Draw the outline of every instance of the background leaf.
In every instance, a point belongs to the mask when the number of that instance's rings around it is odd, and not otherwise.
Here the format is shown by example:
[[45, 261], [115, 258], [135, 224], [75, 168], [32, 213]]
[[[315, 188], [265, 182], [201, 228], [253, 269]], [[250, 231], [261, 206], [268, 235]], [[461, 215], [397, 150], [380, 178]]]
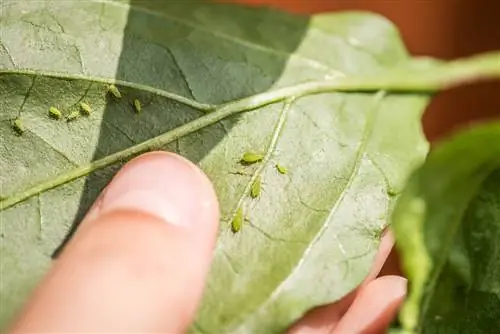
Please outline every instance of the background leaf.
[[500, 123], [493, 123], [479, 126], [456, 135], [441, 144], [432, 151], [424, 165], [411, 177], [395, 208], [392, 226], [396, 234], [397, 243], [411, 286], [410, 294], [401, 314], [401, 321], [407, 333], [491, 333], [499, 330], [500, 302], [498, 293], [499, 271], [499, 256], [498, 251], [500, 215], [500, 148], [496, 143], [500, 135]]
[[[411, 167], [422, 160], [428, 149], [418, 122], [429, 97], [421, 94], [389, 95], [382, 93], [328, 93], [308, 95], [300, 90], [284, 91], [288, 98], [271, 101], [266, 92], [310, 81], [365, 75], [383, 81], [380, 73], [409, 60], [395, 28], [383, 18], [361, 13], [324, 14], [309, 18], [293, 16], [265, 9], [253, 9], [223, 5], [150, 1], [1, 1], [0, 39], [0, 188], [2, 199], [0, 217], [2, 266], [0, 324], [4, 328], [50, 264], [51, 257], [123, 161], [94, 165], [107, 157], [166, 132], [161, 148], [177, 152], [199, 164], [214, 182], [221, 205], [221, 230], [204, 301], [192, 331], [226, 333], [280, 332], [311, 307], [337, 300], [358, 285], [367, 273], [393, 201], [387, 192], [400, 190]], [[48, 119], [48, 107], [57, 106], [66, 117], [83, 100], [93, 108], [91, 115], [69, 122]], [[252, 177], [232, 174], [241, 168], [238, 160], [245, 151], [258, 151], [266, 155], [262, 163], [246, 168]], [[240, 206], [249, 220], [236, 235], [229, 230], [230, 221]], [[249, 187], [258, 175], [263, 179], [261, 198], [253, 200], [248, 195]], [[106, 95], [106, 83], [116, 83], [124, 97], [117, 102]], [[20, 116], [28, 130], [21, 136], [15, 135], [10, 122]], [[131, 103], [136, 97], [144, 103], [141, 114], [134, 114]], [[273, 167], [278, 162], [289, 169], [288, 175], [280, 175]], [[229, 110], [253, 110], [237, 116]], [[293, 101], [294, 92], [305, 96]], [[79, 178], [76, 170], [88, 175]]]

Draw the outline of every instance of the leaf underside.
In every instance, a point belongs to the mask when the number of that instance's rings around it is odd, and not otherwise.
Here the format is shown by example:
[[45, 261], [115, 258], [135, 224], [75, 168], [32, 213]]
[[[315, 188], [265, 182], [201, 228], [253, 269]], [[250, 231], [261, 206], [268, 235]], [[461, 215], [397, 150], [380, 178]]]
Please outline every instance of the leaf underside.
[[[311, 307], [338, 300], [361, 282], [367, 273], [377, 247], [378, 237], [395, 200], [387, 193], [400, 190], [410, 169], [424, 158], [428, 148], [418, 122], [429, 97], [424, 95], [389, 95], [382, 93], [327, 93], [259, 105], [262, 95], [270, 90], [314, 80], [362, 74], [375, 74], [409, 59], [394, 27], [383, 18], [363, 13], [324, 14], [312, 17], [297, 17], [265, 9], [164, 1], [32, 1], [2, 0], [0, 27], [0, 197], [8, 199], [13, 194], [21, 194], [48, 180], [58, 180], [59, 176], [164, 133], [172, 133], [172, 140], [157, 149], [172, 150], [199, 164], [215, 185], [221, 208], [221, 225], [215, 256], [203, 303], [192, 331], [207, 333], [279, 333]], [[118, 161], [69, 182], [60, 182], [0, 212], [1, 244], [0, 327], [4, 328], [51, 263], [51, 256], [124, 161]], [[256, 108], [246, 113], [192, 126], [197, 119], [221, 105], [233, 106], [249, 95]], [[48, 118], [49, 107], [57, 107], [66, 118], [82, 101], [92, 107], [92, 113], [70, 122]], [[239, 163], [244, 152], [263, 152], [264, 161], [243, 167]], [[231, 233], [230, 222], [240, 207], [246, 219], [239, 234]], [[260, 176], [263, 188], [258, 199], [249, 198], [250, 186]], [[106, 85], [116, 82], [123, 98], [110, 98]], [[19, 117], [27, 130], [20, 136], [12, 128], [12, 121]], [[274, 169], [277, 162], [288, 168], [286, 176]], [[141, 114], [134, 112], [133, 100], [141, 100]], [[245, 174], [234, 173], [244, 168]]]
[[498, 245], [500, 238], [500, 149], [496, 143], [500, 135], [500, 123], [490, 123], [462, 132], [440, 144], [429, 156], [426, 162], [410, 179], [397, 204], [392, 221], [402, 259], [409, 279], [412, 283], [409, 296], [402, 310], [400, 319], [406, 333], [468, 333], [473, 334], [494, 333], [500, 330], [499, 259]]

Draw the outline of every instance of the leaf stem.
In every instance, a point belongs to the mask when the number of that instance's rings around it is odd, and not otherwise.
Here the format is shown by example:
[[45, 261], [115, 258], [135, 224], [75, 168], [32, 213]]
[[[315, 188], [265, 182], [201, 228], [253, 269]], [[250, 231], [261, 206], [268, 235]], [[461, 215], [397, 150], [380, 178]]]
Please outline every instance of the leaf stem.
[[347, 92], [371, 92], [383, 90], [387, 92], [414, 93], [433, 93], [439, 90], [482, 79], [493, 78], [500, 78], [500, 52], [495, 52], [449, 62], [424, 69], [406, 68], [396, 68], [377, 75], [344, 77], [327, 80], [310, 82], [273, 90], [217, 106], [200, 103], [181, 96], [148, 86], [112, 79], [95, 78], [86, 76], [44, 72], [37, 72], [30, 70], [0, 70], [0, 75], [5, 74], [45, 75], [56, 78], [74, 80], [85, 80], [109, 84], [113, 83], [124, 86], [147, 91], [183, 103], [199, 110], [212, 112], [163, 134], [98, 160], [89, 163], [64, 173], [51, 180], [45, 181], [23, 191], [15, 193], [0, 201], [0, 212], [33, 196], [84, 176], [97, 170], [147, 151], [159, 148], [171, 142], [235, 114], [259, 108], [271, 104], [293, 98], [336, 91]]

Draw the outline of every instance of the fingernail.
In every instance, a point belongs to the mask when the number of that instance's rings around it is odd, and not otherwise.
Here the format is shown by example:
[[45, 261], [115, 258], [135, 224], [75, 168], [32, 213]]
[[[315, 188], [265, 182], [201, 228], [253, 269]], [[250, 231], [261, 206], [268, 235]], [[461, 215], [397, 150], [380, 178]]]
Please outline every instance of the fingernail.
[[163, 152], [151, 152], [134, 159], [124, 166], [113, 179], [106, 189], [99, 207], [99, 215], [118, 210], [131, 210], [143, 212], [157, 217], [171, 224], [181, 226], [189, 226], [197, 221], [210, 210], [212, 210], [215, 196], [210, 181], [200, 169], [186, 159], [174, 154]]

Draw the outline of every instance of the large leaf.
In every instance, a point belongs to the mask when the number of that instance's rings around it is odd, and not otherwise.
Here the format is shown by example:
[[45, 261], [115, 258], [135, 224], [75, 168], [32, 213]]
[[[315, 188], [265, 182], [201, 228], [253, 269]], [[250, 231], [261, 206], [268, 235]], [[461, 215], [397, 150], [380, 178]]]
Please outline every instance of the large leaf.
[[[1, 294], [0, 325], [5, 326], [50, 264], [51, 257], [116, 170], [130, 157], [153, 148], [175, 151], [198, 163], [214, 182], [220, 202], [222, 222], [215, 257], [203, 304], [193, 331], [209, 333], [281, 331], [310, 307], [339, 299], [361, 282], [368, 270], [393, 201], [391, 194], [402, 188], [407, 174], [427, 153], [427, 144], [421, 133], [420, 120], [429, 92], [469, 79], [491, 74], [498, 59], [495, 55], [447, 65], [423, 60], [411, 64], [392, 24], [379, 17], [360, 13], [326, 14], [308, 18], [291, 16], [272, 11], [193, 2], [155, 1], [36, 1], [2, 0], [0, 33], [0, 162]], [[93, 112], [72, 122], [58, 121], [48, 118], [48, 108], [56, 105], [66, 115], [77, 109], [81, 100], [91, 105]], [[240, 156], [248, 150], [265, 153], [263, 162], [246, 168], [245, 175], [238, 175]], [[249, 221], [237, 235], [232, 233], [228, 224], [240, 207]], [[263, 179], [262, 197], [254, 201], [247, 194], [257, 176]], [[114, 82], [124, 96], [118, 101], [109, 98], [105, 89]], [[12, 121], [19, 116], [27, 130], [19, 137], [12, 128]], [[143, 102], [143, 113], [134, 114], [131, 102], [137, 98]], [[289, 174], [281, 175], [273, 168], [276, 161], [288, 168]], [[406, 92], [398, 95], [384, 94], [380, 89]]]
[[429, 156], [426, 162], [410, 179], [394, 211], [393, 225], [404, 266], [411, 283], [410, 295], [401, 313], [401, 322], [406, 333], [467, 333], [474, 334], [500, 332], [500, 289], [500, 254], [498, 250], [500, 239], [500, 164], [500, 147], [497, 143], [500, 137], [500, 123], [492, 123], [463, 132], [439, 145]]

